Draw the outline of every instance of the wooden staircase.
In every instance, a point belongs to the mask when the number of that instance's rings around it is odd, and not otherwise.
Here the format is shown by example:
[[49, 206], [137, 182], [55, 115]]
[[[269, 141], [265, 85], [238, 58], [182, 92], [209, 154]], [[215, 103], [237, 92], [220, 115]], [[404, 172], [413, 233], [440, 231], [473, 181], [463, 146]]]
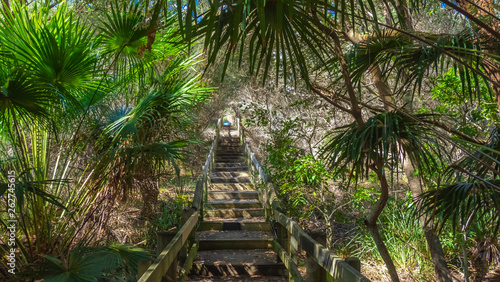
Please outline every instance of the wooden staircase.
[[205, 216], [198, 229], [199, 247], [198, 253], [191, 270], [190, 281], [286, 281], [287, 270], [272, 249], [273, 236], [269, 223], [265, 221], [262, 205], [259, 201], [258, 193], [252, 185], [248, 167], [245, 162], [242, 148], [239, 137], [221, 136], [217, 147], [213, 172], [211, 176], [212, 184], [209, 189], [205, 206]]
[[[237, 119], [237, 137], [221, 137], [222, 119], [218, 120], [214, 141], [211, 146], [201, 176], [197, 182], [192, 204], [190, 208], [184, 210], [184, 219], [182, 225], [175, 235], [163, 232], [158, 233], [157, 255], [153, 261], [140, 261], [138, 269], [138, 282], [178, 281], [241, 281], [281, 282], [285, 281], [308, 282], [334, 281], [345, 282], [370, 282], [360, 272], [361, 264], [358, 258], [342, 259], [313, 239], [293, 220], [280, 211], [276, 193], [264, 170], [246, 142], [241, 147], [240, 140], [244, 140], [244, 131]], [[305, 252], [305, 275], [297, 266], [297, 253]], [[273, 217], [273, 232], [266, 221], [262, 204], [259, 199], [265, 200], [266, 214]], [[252, 182], [262, 183], [258, 193], [253, 186]], [[257, 173], [249, 175], [249, 170]]]

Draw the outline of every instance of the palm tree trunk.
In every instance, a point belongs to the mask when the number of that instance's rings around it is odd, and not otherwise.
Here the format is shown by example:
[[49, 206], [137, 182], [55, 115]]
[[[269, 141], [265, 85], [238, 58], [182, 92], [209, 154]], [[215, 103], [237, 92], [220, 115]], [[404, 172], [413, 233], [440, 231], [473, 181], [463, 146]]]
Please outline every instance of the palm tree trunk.
[[377, 223], [379, 217], [381, 213], [385, 207], [388, 199], [389, 193], [389, 186], [385, 175], [383, 171], [382, 161], [377, 159], [375, 165], [372, 169], [377, 175], [380, 181], [381, 194], [379, 198], [375, 204], [372, 208], [369, 216], [365, 221], [366, 226], [374, 240], [374, 241], [381, 256], [385, 263], [392, 281], [395, 282], [400, 282], [394, 263], [382, 238], [379, 231]]
[[[437, 235], [433, 230], [432, 227], [426, 226], [424, 218], [420, 218], [421, 226], [422, 226], [431, 255], [434, 266], [435, 275], [437, 280], [441, 282], [453, 281], [445, 259], [441, 244]], [[384, 104], [384, 109], [387, 111], [394, 110], [395, 102], [392, 93], [387, 84], [383, 79], [379, 65], [376, 65], [370, 68], [370, 73], [378, 90], [380, 98]], [[414, 176], [414, 170], [410, 160], [406, 159], [403, 163], [403, 169], [408, 179], [410, 189], [414, 198], [423, 192], [418, 178]]]
[[[431, 256], [434, 267], [434, 270], [437, 281], [443, 282], [447, 282], [452, 281], [452, 277], [447, 265], [441, 243], [438, 236], [434, 231], [432, 227], [432, 222], [426, 225], [425, 218], [420, 216], [420, 222], [424, 232], [427, 242]], [[408, 179], [408, 183], [413, 196], [415, 198], [422, 193], [422, 191], [419, 178], [414, 175], [415, 170], [408, 159], [403, 163], [403, 169]]]

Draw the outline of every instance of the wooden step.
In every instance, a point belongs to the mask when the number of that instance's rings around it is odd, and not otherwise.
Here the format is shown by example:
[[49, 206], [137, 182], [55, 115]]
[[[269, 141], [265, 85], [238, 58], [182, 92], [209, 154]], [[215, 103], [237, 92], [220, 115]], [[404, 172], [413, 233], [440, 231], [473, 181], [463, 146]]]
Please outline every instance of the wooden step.
[[245, 163], [245, 161], [244, 157], [220, 157], [216, 156], [215, 161], [215, 163], [233, 163], [231, 164], [238, 163]]
[[244, 172], [216, 172], [212, 173], [211, 177], [214, 178], [231, 178], [246, 177], [250, 177], [250, 174], [246, 171]]
[[251, 183], [251, 178], [249, 177], [211, 177], [211, 182], [214, 183]]
[[215, 156], [216, 159], [227, 158], [242, 158], [244, 157], [243, 153], [235, 153], [227, 152], [225, 153], [216, 153]]
[[264, 210], [261, 208], [258, 208], [254, 209], [215, 209], [213, 210], [205, 209], [205, 212], [208, 218], [212, 217], [225, 218], [239, 218], [241, 217], [246, 218], [257, 217], [261, 217], [265, 215]]
[[219, 144], [217, 147], [217, 152], [230, 151], [234, 151], [241, 152], [243, 151], [243, 147], [240, 145], [223, 145]]
[[236, 143], [240, 144], [240, 138], [238, 137], [222, 137], [220, 138], [219, 139], [219, 143]]
[[211, 200], [206, 203], [207, 208], [218, 209], [243, 209], [262, 208], [262, 206], [258, 200], [245, 199], [241, 199], [227, 200], [223, 199], [225, 200]]
[[214, 165], [215, 168], [219, 168], [234, 167], [247, 167], [247, 164], [244, 162], [215, 162]]
[[203, 231], [196, 233], [200, 241], [199, 250], [213, 250], [236, 249], [271, 249], [273, 238], [271, 232], [261, 231]]
[[[187, 281], [196, 282], [287, 282], [288, 278], [284, 276], [274, 276], [254, 275], [248, 276], [250, 275], [239, 275], [235, 277], [223, 277], [225, 276], [218, 277], [208, 276], [204, 276], [198, 275], [200, 276], [190, 276]], [[207, 274], [209, 269], [206, 269]]]
[[217, 146], [218, 147], [240, 147], [241, 149], [241, 144], [239, 140], [233, 141], [225, 140], [223, 141], [218, 143]]
[[232, 191], [237, 190], [242, 191], [255, 190], [255, 189], [252, 183], [212, 183], [209, 188], [209, 190], [218, 191], [224, 190], [225, 191]]
[[[272, 276], [287, 275], [287, 271], [282, 263], [277, 263], [277, 256], [273, 251], [266, 249], [255, 249], [253, 250], [216, 250], [206, 251], [200, 250], [193, 265], [191, 274], [196, 275], [234, 277], [234, 276], [251, 275], [261, 275]], [[235, 281], [239, 280], [231, 280]]]
[[208, 199], [212, 200], [213, 199], [254, 199], [258, 200], [258, 192], [254, 190], [243, 191], [237, 190], [230, 191], [218, 190], [220, 191], [213, 190], [209, 190], [207, 195]]
[[239, 230], [250, 231], [271, 231], [271, 227], [269, 223], [265, 222], [246, 221], [242, 220], [243, 221], [231, 221], [227, 222], [219, 221], [205, 221], [201, 222], [200, 227], [199, 225], [198, 231], [208, 231], [212, 230], [212, 231], [216, 230], [229, 231]]
[[226, 145], [222, 144], [218, 144], [217, 149], [217, 151], [241, 151], [239, 152], [243, 151], [243, 147], [242, 146], [238, 144], [239, 145], [234, 145], [230, 144]]
[[243, 153], [243, 147], [239, 146], [217, 146], [216, 154], [217, 153], [234, 153], [232, 152], [239, 153]]
[[254, 239], [212, 239], [200, 240], [199, 250], [213, 250], [234, 249], [272, 249], [272, 243], [273, 239], [260, 239], [256, 238]]
[[226, 167], [215, 167], [213, 170], [213, 171], [218, 172], [247, 172], [248, 170], [248, 166], [230, 166]]

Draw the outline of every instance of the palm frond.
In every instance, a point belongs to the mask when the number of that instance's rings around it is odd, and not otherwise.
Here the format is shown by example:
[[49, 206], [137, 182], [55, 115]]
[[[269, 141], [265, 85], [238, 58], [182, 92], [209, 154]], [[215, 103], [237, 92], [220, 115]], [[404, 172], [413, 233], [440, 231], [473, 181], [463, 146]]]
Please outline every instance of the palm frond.
[[[114, 71], [114, 76], [126, 83], [128, 78], [139, 78], [142, 83], [147, 75], [146, 71], [156, 59], [151, 53], [156, 37], [157, 27], [159, 18], [161, 1], [156, 2], [152, 15], [148, 15], [148, 3], [121, 1], [116, 0], [112, 2], [109, 10], [105, 12], [104, 18], [101, 22], [100, 30], [104, 45], [106, 46], [105, 55], [109, 56], [113, 63]], [[168, 18], [166, 23], [173, 23]]]
[[[458, 181], [469, 181], [474, 178], [472, 176], [463, 173], [464, 171], [483, 178], [487, 178], [495, 176], [500, 176], [500, 136], [497, 128], [493, 128], [490, 133], [488, 140], [484, 145], [470, 144], [464, 144], [473, 151], [472, 153], [467, 155], [450, 168], [447, 176], [451, 178], [452, 176]], [[456, 168], [461, 168], [458, 171]], [[453, 172], [458, 172], [458, 173], [451, 173]]]
[[[346, 55], [353, 75], [353, 81], [360, 83], [365, 73], [374, 66], [380, 65], [384, 76], [388, 77], [391, 72], [396, 72], [394, 88], [395, 93], [403, 93], [408, 90], [408, 85], [413, 86], [413, 93], [420, 92], [423, 81], [430, 75], [436, 75], [446, 72], [451, 65], [458, 71], [463, 85], [463, 95], [469, 95], [479, 99], [478, 89], [473, 86], [480, 80], [489, 82], [490, 78], [485, 74], [485, 70], [491, 68], [493, 63], [497, 59], [492, 54], [483, 52], [481, 39], [475, 30], [468, 28], [457, 34], [450, 34], [440, 35], [419, 33], [418, 37], [424, 39], [426, 43], [415, 43], [413, 39], [406, 34], [394, 30], [384, 29], [377, 33], [367, 37], [365, 41], [359, 43]], [[335, 64], [337, 60], [333, 59], [329, 64]]]
[[450, 221], [454, 230], [462, 229], [462, 226], [468, 226], [472, 221], [483, 220], [497, 235], [500, 225], [500, 180], [496, 179], [484, 179], [483, 181], [461, 182], [448, 185], [432, 191], [425, 192], [415, 199], [415, 204], [411, 207], [413, 211], [413, 216], [418, 217], [423, 216], [427, 216], [428, 220], [438, 219], [434, 221], [437, 227], [441, 229], [446, 221]]
[[372, 116], [365, 124], [361, 125], [355, 122], [337, 129], [328, 137], [321, 151], [332, 169], [339, 172], [347, 170], [351, 165], [351, 175], [357, 179], [367, 173], [374, 160], [381, 159], [395, 168], [407, 157], [421, 172], [430, 172], [441, 163], [442, 155], [439, 149], [438, 138], [433, 135], [431, 129], [424, 121], [430, 115], [417, 115], [416, 118], [407, 116], [397, 111], [393, 111]]
[[[310, 13], [310, 9], [323, 10], [326, 3], [322, 1], [275, 1], [247, 0], [246, 1], [210, 2], [208, 10], [204, 12], [201, 18], [193, 18], [191, 13], [183, 16], [180, 12], [179, 16], [183, 22], [183, 31], [188, 40], [203, 40], [208, 59], [209, 65], [215, 64], [220, 56], [223, 62], [223, 74], [227, 69], [231, 57], [236, 56], [241, 66], [244, 48], [248, 47], [249, 71], [254, 74], [262, 73], [264, 81], [270, 70], [275, 67], [277, 77], [283, 76], [285, 82], [289, 79], [304, 79], [308, 82], [309, 66], [306, 60], [308, 54], [313, 54], [318, 60], [323, 60], [323, 52], [329, 48], [330, 44], [325, 34], [315, 24], [316, 20], [314, 15]], [[196, 7], [190, 5], [191, 1], [188, 5], [188, 10], [194, 11]], [[179, 8], [183, 5], [182, 1], [176, 1]]]
[[77, 247], [71, 251], [68, 262], [64, 262], [51, 256], [45, 255], [45, 260], [42, 264], [40, 273], [44, 281], [58, 282], [89, 281], [96, 281], [99, 279], [118, 280], [134, 278], [137, 273], [137, 268], [140, 261], [150, 259], [150, 255], [145, 251], [139, 248], [131, 248], [130, 246], [114, 244], [109, 246], [85, 247]]
[[10, 16], [5, 14], [0, 22], [1, 30], [0, 35], [5, 52], [4, 60], [9, 60], [16, 64], [15, 66], [28, 75], [31, 79], [35, 79], [58, 99], [62, 98], [69, 104], [78, 105], [78, 98], [72, 90], [96, 87], [96, 61], [95, 50], [98, 44], [94, 36], [95, 31], [85, 26], [83, 22], [73, 19], [72, 14], [67, 9], [65, 4], [54, 15], [49, 17], [48, 11], [41, 10], [40, 15], [30, 14], [26, 9], [22, 9]]
[[2, 87], [0, 94], [0, 119], [6, 126], [12, 126], [20, 121], [37, 121], [42, 123], [49, 120], [49, 111], [52, 105], [57, 102], [56, 98], [53, 94], [46, 90], [40, 82], [29, 77], [29, 75], [21, 71], [17, 70], [11, 72], [3, 67], [0, 67], [0, 83]]

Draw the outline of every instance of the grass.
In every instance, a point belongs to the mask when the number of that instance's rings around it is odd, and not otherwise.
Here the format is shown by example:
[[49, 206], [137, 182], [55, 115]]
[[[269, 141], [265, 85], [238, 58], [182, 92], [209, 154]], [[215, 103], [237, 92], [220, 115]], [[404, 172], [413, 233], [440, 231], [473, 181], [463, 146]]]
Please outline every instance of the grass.
[[[401, 201], [391, 200], [381, 217], [379, 222], [379, 226], [381, 234], [392, 258], [398, 269], [404, 276], [408, 276], [417, 281], [433, 281], [433, 266], [423, 230], [418, 221], [409, 221], [404, 209], [405, 205]], [[363, 224], [358, 224], [358, 227], [353, 238], [344, 245], [339, 246], [337, 250], [342, 256], [349, 257], [351, 256], [360, 258], [361, 262], [372, 262], [369, 264], [384, 265], [383, 261], [369, 232]], [[380, 274], [373, 273], [377, 276]]]

